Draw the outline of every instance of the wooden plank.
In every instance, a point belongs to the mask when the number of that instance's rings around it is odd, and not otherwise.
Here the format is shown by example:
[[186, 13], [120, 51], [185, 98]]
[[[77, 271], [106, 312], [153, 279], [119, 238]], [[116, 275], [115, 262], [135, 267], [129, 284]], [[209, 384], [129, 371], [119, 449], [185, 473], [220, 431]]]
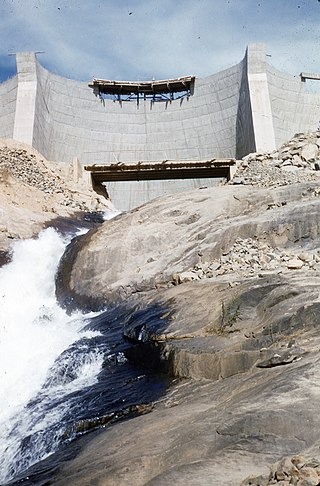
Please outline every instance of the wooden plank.
[[118, 81], [95, 79], [87, 85], [91, 88], [98, 90], [102, 93], [109, 94], [127, 94], [136, 93], [156, 94], [187, 91], [191, 89], [191, 86], [195, 79], [195, 76], [180, 77], [182, 78], [163, 80], [141, 81], [136, 82], [130, 81]]
[[236, 159], [211, 159], [213, 160], [197, 161], [174, 161], [166, 160], [159, 162], [147, 162], [129, 163], [103, 164], [96, 164], [84, 166], [84, 169], [91, 172], [113, 172], [136, 171], [147, 170], [152, 171], [163, 170], [165, 171], [176, 170], [184, 168], [187, 170], [207, 168], [228, 167], [236, 165]]
[[230, 167], [217, 167], [213, 168], [181, 169], [168, 171], [166, 170], [160, 170], [152, 171], [148, 170], [115, 172], [92, 172], [92, 178], [96, 183], [100, 183], [110, 181], [128, 181], [151, 180], [163, 180], [186, 179], [213, 178], [229, 178]]
[[301, 80], [304, 81], [307, 79], [314, 80], [320, 80], [320, 74], [307, 73], [303, 72], [301, 73], [300, 74]]

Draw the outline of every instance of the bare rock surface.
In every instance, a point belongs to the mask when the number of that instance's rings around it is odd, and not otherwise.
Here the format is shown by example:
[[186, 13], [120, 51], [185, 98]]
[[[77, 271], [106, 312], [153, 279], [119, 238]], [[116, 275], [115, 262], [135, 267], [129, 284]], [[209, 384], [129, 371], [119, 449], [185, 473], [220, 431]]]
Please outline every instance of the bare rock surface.
[[[79, 304], [90, 301], [93, 306], [118, 300], [139, 301], [143, 308], [158, 302], [169, 310], [163, 317], [163, 327], [155, 327], [141, 318], [123, 333], [136, 344], [127, 358], [145, 365], [156, 362], [159, 369], [174, 376], [176, 380], [164, 397], [154, 404], [153, 412], [113, 426], [79, 442], [80, 452], [76, 458], [64, 464], [51, 482], [60, 486], [90, 484], [117, 486], [160, 486], [169, 484], [207, 486], [318, 484], [319, 436], [320, 421], [318, 411], [320, 370], [319, 351], [320, 272], [319, 219], [320, 204], [317, 171], [313, 159], [319, 138], [317, 133], [298, 136], [284, 147], [275, 165], [268, 157], [253, 154], [238, 170], [243, 182], [161, 198], [116, 218], [77, 240], [66, 252], [58, 279], [61, 290], [68, 293], [70, 300]], [[299, 167], [289, 172], [285, 167], [300, 163]]]
[[[91, 439], [83, 441], [80, 454], [73, 460], [65, 464], [55, 476], [52, 484], [63, 485], [97, 484], [106, 485], [154, 485], [179, 484], [211, 486], [278, 484], [283, 470], [271, 465], [287, 456], [305, 455], [317, 459], [319, 448], [318, 384], [320, 377], [318, 317], [320, 306], [319, 292], [320, 274], [315, 274], [312, 279], [306, 274], [301, 276], [297, 271], [288, 275], [243, 280], [232, 290], [225, 276], [219, 277], [215, 283], [210, 280], [194, 281], [159, 291], [156, 297], [144, 296], [146, 306], [153, 301], [171, 303], [170, 321], [160, 333], [146, 325], [143, 345], [148, 343], [159, 355], [160, 367], [176, 376], [177, 380], [162, 399], [155, 403], [153, 412], [113, 426], [107, 430], [93, 433]], [[226, 320], [222, 304], [229, 308], [230, 315], [235, 311], [227, 306], [236, 300], [241, 311], [233, 323]], [[277, 471], [276, 483], [269, 482], [270, 471]], [[130, 358], [140, 362], [138, 339], [136, 355]], [[310, 472], [301, 470], [299, 478]]]
[[[270, 271], [282, 272], [294, 267], [312, 268], [318, 264], [317, 243], [320, 218], [320, 200], [318, 196], [318, 184], [310, 182], [269, 189], [258, 189], [246, 186], [228, 186], [205, 189], [157, 199], [132, 212], [121, 215], [84, 236], [69, 247], [62, 261], [58, 278], [58, 294], [68, 295], [70, 300], [78, 304], [93, 296], [98, 304], [126, 298], [130, 295], [189, 280], [214, 277], [226, 273], [248, 276]], [[310, 242], [305, 259], [298, 257], [304, 253], [306, 240]], [[294, 248], [289, 247], [297, 240]]]

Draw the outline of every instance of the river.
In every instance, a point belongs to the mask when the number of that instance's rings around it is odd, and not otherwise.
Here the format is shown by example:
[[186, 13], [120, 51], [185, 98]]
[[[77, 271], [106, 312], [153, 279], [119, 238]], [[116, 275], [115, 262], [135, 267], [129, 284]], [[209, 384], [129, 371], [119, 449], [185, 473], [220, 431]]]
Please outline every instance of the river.
[[126, 350], [132, 345], [123, 339], [122, 332], [123, 326], [131, 319], [135, 310], [126, 304], [97, 313], [84, 314], [80, 310], [69, 315], [58, 305], [55, 295], [55, 275], [60, 259], [72, 236], [63, 236], [52, 228], [48, 228], [35, 239], [16, 242], [13, 246], [12, 261], [0, 268], [0, 295], [1, 303], [0, 326], [0, 458], [1, 462], [0, 483], [6, 484], [13, 480], [26, 479], [28, 468], [51, 455], [88, 429], [93, 429], [103, 422], [100, 417], [120, 415], [136, 404], [149, 402], [164, 392], [166, 380], [150, 371], [135, 366], [126, 359]]

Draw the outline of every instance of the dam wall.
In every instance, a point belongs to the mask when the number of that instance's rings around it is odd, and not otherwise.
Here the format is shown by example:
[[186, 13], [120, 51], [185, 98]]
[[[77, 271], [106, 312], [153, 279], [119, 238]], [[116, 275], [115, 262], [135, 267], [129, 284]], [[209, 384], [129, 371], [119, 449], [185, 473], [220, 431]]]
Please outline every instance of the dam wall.
[[0, 85], [0, 138], [13, 138], [14, 123], [15, 119], [16, 104], [18, 81], [17, 76], [16, 76], [1, 84]]
[[87, 84], [63, 78], [49, 72], [37, 62], [37, 75], [38, 81], [36, 99], [33, 142], [34, 147], [51, 160], [70, 161], [76, 155], [83, 164], [94, 163], [136, 162], [140, 160], [157, 161], [167, 159], [179, 160], [190, 159], [200, 160], [214, 157], [234, 157], [236, 152], [236, 123], [239, 98], [239, 91], [242, 74], [242, 63], [215, 75], [195, 81], [194, 94], [188, 98], [177, 99], [165, 102], [153, 102], [149, 100], [141, 100], [138, 104], [134, 102], [120, 102], [97, 97]]
[[107, 163], [172, 160], [202, 160], [216, 158], [240, 158], [253, 151], [271, 151], [293, 136], [296, 132], [314, 130], [318, 127], [320, 116], [320, 94], [308, 92], [300, 76], [294, 76], [280, 72], [267, 63], [265, 44], [250, 44], [247, 49], [243, 60], [228, 69], [204, 78], [196, 78], [190, 96], [159, 102], [141, 98], [138, 103], [134, 101], [120, 101], [99, 97], [87, 83], [64, 78], [48, 71], [38, 61], [35, 53], [25, 52], [16, 54], [18, 75], [0, 85], [0, 137], [15, 139], [32, 145], [50, 160], [69, 163], [77, 156], [82, 165]]
[[296, 133], [316, 130], [319, 126], [320, 114], [320, 93], [307, 92], [307, 83], [301, 81], [300, 76], [295, 77], [279, 71], [267, 64], [267, 73], [272, 113], [276, 142], [278, 147], [293, 136]]

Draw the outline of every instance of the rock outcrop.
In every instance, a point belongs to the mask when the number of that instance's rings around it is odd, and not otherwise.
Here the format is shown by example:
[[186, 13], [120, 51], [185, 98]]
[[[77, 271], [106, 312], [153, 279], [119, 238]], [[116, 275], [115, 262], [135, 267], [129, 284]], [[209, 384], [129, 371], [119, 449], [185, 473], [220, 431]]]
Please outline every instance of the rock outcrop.
[[[140, 303], [141, 307], [159, 303], [169, 310], [163, 317], [163, 326], [143, 321], [143, 313], [132, 320], [132, 326], [123, 331], [136, 345], [128, 357], [138, 363], [149, 361], [177, 378], [175, 384], [159, 402], [155, 403], [151, 414], [118, 424], [77, 443], [82, 450], [75, 459], [64, 464], [55, 476], [53, 485], [91, 484], [143, 486], [175, 484], [227, 486], [281, 484], [319, 484], [319, 420], [317, 408], [320, 373], [319, 355], [320, 265], [320, 201], [318, 164], [320, 133], [301, 134], [273, 154], [251, 154], [244, 159], [234, 180], [224, 186], [161, 198], [123, 215], [80, 238], [67, 249], [57, 282], [73, 304], [87, 303], [93, 307], [124, 299]], [[316, 459], [304, 460], [300, 454]]]
[[[242, 274], [254, 275], [258, 272], [279, 271], [301, 266], [310, 268], [317, 263], [317, 243], [320, 218], [320, 201], [317, 196], [318, 183], [303, 183], [274, 189], [258, 189], [247, 186], [227, 186], [201, 190], [158, 199], [130, 213], [124, 214], [105, 224], [70, 245], [62, 261], [58, 277], [58, 291], [79, 306], [93, 296], [101, 304], [122, 299], [139, 292], [153, 290], [160, 287], [173, 285], [177, 282], [230, 273], [231, 280]], [[310, 250], [307, 255], [305, 241], [310, 243]]]
[[284, 456], [304, 455], [317, 458], [319, 453], [318, 381], [320, 377], [318, 319], [320, 307], [319, 294], [320, 275], [308, 276], [295, 269], [290, 275], [242, 280], [236, 288], [230, 288], [228, 279], [224, 276], [214, 282], [210, 279], [190, 282], [159, 291], [152, 299], [144, 297], [145, 306], [155, 301], [171, 306], [169, 322], [158, 331], [141, 320], [133, 319], [138, 331], [129, 333], [131, 338], [137, 336], [136, 354], [129, 357], [139, 363], [146, 350], [152, 347], [159, 357], [160, 368], [179, 378], [163, 398], [156, 403], [151, 414], [118, 424], [79, 443], [82, 451], [74, 460], [63, 465], [52, 484], [61, 485], [77, 484], [135, 485], [155, 485], [174, 484], [232, 486], [239, 485], [247, 478], [269, 478], [269, 467]]

